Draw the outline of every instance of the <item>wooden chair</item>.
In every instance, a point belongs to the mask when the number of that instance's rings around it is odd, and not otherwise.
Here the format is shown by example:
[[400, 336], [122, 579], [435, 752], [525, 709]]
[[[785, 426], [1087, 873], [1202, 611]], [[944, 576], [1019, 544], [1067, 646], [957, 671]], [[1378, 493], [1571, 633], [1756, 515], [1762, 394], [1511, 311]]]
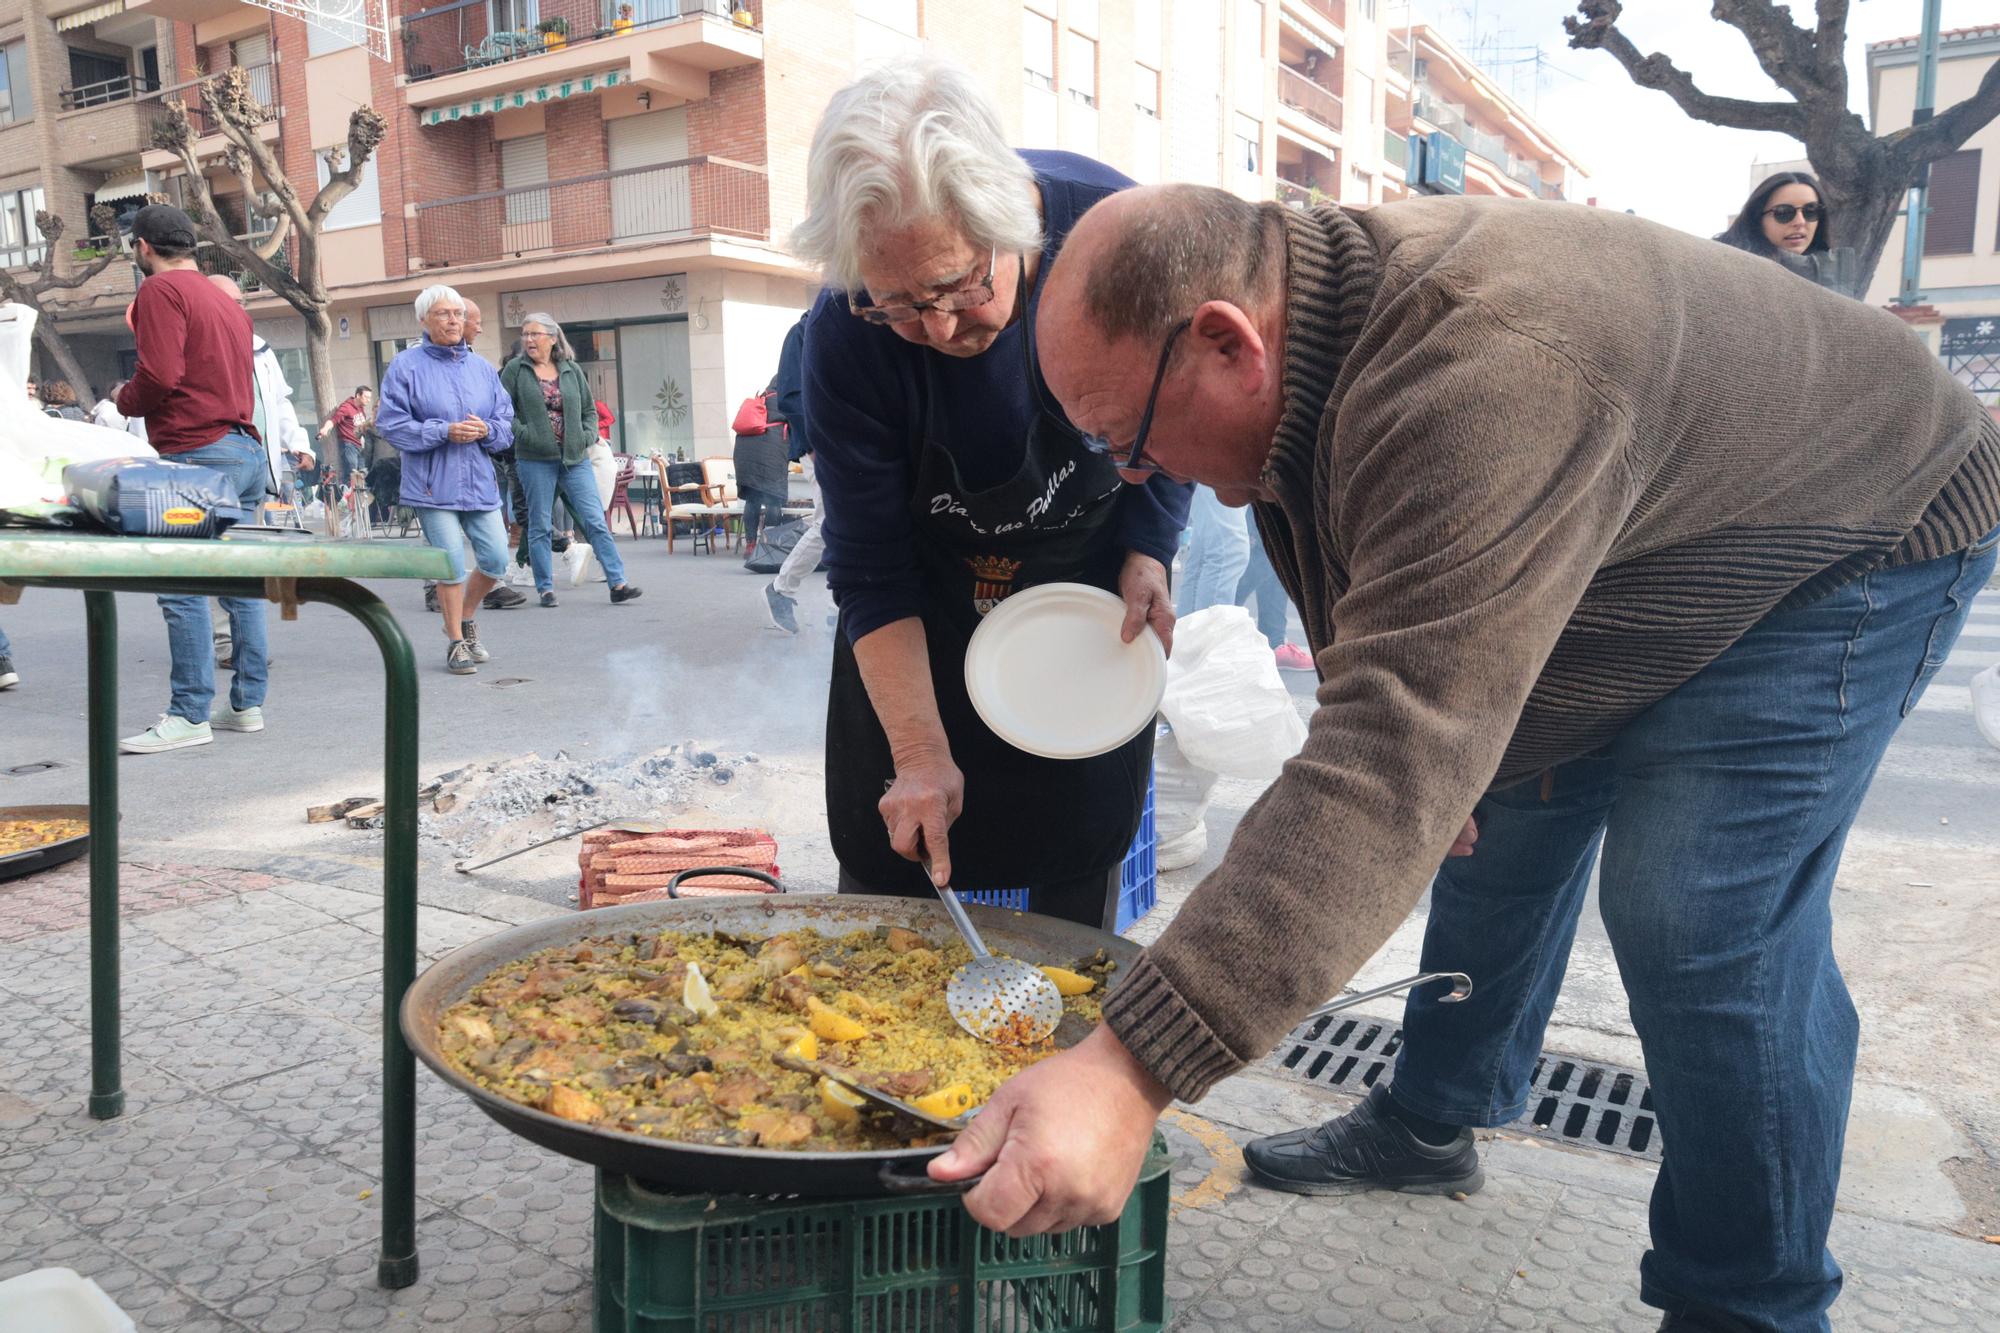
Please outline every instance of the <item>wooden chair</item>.
[[702, 460], [703, 481], [701, 492], [703, 502], [710, 506], [719, 521], [717, 529], [725, 538], [725, 545], [734, 550], [740, 541], [745, 503], [740, 497], [737, 489], [734, 458], [726, 456], [712, 456]]
[[637, 467], [637, 459], [630, 455], [616, 455], [617, 470], [613, 494], [606, 506], [607, 527], [613, 514], [622, 512], [635, 539], [639, 536], [638, 518], [631, 501], [629, 492]]
[[717, 517], [703, 494], [704, 471], [700, 463], [667, 461], [655, 454], [656, 467], [663, 465], [665, 473], [666, 531], [670, 555], [675, 547], [675, 524], [684, 523], [687, 527], [692, 550], [698, 553], [706, 546], [713, 551], [711, 537]]

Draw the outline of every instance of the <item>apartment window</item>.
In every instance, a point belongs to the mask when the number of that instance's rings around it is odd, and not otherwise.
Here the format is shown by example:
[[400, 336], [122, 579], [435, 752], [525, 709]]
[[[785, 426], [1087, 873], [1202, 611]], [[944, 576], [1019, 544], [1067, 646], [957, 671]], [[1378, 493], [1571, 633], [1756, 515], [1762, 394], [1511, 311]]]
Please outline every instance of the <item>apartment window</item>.
[[314, 23], [306, 25], [308, 57], [316, 57], [360, 46], [360, 30], [344, 28], [336, 30]]
[[538, 0], [489, 0], [489, 22], [491, 31], [531, 31], [539, 20]]
[[112, 57], [99, 52], [70, 48], [68, 54], [70, 88], [82, 89], [123, 79], [129, 74], [129, 68], [126, 59]]
[[1161, 79], [1160, 72], [1141, 63], [1135, 67], [1135, 106], [1141, 114], [1154, 120], [1159, 118], [1160, 89]]
[[1924, 252], [1925, 256], [1969, 254], [1973, 252], [1974, 231], [1981, 153], [1979, 149], [1958, 151], [1934, 162], [1929, 171], [1928, 215], [1925, 223]]
[[1023, 10], [1023, 54], [1025, 78], [1029, 86], [1046, 91], [1053, 91], [1055, 87], [1055, 24], [1050, 18], [1030, 10]]
[[1363, 18], [1371, 22], [1375, 20], [1377, 8], [1377, 0], [1356, 0], [1356, 6]]
[[[326, 216], [324, 230], [331, 231], [346, 228], [379, 224], [381, 217], [376, 161], [372, 156], [364, 167], [356, 188], [334, 206]], [[315, 153], [318, 183], [322, 188], [328, 183], [329, 173], [324, 153]]]
[[1264, 52], [1264, 31], [1265, 7], [1261, 0], [1238, 0], [1235, 10], [1236, 20], [1235, 48], [1236, 62], [1236, 93], [1245, 105], [1261, 105], [1266, 71]]
[[1162, 0], [1135, 0], [1133, 11], [1133, 31], [1135, 58], [1142, 64], [1157, 70], [1162, 66]]
[[0, 267], [17, 268], [41, 262], [46, 249], [34, 215], [45, 208], [44, 194], [40, 186], [28, 190], [9, 191], [0, 195]]
[[531, 187], [544, 186], [549, 179], [547, 156], [546, 135], [534, 135], [500, 142], [501, 188], [523, 192], [504, 196], [505, 222], [510, 225], [546, 222], [550, 215], [550, 191]]
[[1239, 114], [1235, 117], [1232, 153], [1239, 170], [1251, 175], [1261, 175], [1262, 124], [1260, 120]]
[[4, 46], [4, 60], [0, 60], [0, 126], [30, 119], [33, 115], [33, 104], [29, 80], [25, 43], [18, 41]]
[[1095, 107], [1097, 103], [1097, 77], [1096, 72], [1097, 42], [1072, 30], [1066, 34], [1064, 57], [1064, 75], [1071, 99], [1087, 107]]

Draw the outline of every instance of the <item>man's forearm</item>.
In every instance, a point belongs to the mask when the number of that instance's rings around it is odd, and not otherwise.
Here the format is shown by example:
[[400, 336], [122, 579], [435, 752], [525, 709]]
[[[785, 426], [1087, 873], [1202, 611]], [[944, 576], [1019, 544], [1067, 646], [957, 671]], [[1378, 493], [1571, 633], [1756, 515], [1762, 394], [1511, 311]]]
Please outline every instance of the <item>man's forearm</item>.
[[926, 633], [921, 618], [909, 617], [886, 624], [859, 639], [853, 645], [856, 661], [872, 705], [887, 737], [897, 767], [921, 758], [949, 756], [950, 746], [940, 718], [929, 664]]

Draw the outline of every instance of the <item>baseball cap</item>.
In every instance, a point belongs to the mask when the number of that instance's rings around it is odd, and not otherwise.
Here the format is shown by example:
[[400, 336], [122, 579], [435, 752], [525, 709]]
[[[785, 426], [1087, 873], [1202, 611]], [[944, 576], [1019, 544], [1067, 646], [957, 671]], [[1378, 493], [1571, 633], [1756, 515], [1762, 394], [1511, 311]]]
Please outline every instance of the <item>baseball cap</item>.
[[165, 204], [147, 204], [134, 215], [131, 231], [134, 240], [144, 240], [157, 247], [162, 246], [186, 250], [194, 249], [197, 241], [194, 225], [188, 214], [180, 208]]

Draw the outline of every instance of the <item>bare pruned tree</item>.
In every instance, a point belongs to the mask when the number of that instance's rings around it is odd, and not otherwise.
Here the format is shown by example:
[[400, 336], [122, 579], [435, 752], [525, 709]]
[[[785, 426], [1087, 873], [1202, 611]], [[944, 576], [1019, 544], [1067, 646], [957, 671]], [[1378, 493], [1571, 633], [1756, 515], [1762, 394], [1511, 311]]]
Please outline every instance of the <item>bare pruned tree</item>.
[[1883, 134], [1872, 133], [1860, 115], [1850, 110], [1845, 46], [1849, 0], [1816, 0], [1814, 25], [1805, 28], [1794, 21], [1789, 7], [1766, 0], [1713, 0], [1711, 15], [1742, 34], [1762, 68], [1786, 97], [1762, 102], [1707, 94], [1664, 53], [1645, 54], [1617, 27], [1623, 9], [1618, 0], [1586, 0], [1577, 6], [1582, 18], [1564, 19], [1571, 47], [1608, 51], [1639, 86], [1664, 92], [1691, 118], [1724, 127], [1781, 133], [1801, 141], [1824, 189], [1837, 242], [1855, 249], [1858, 260], [1857, 297], [1865, 293], [1908, 192], [1925, 166], [1957, 150], [1973, 133], [2000, 115], [2000, 62], [1988, 68], [1978, 88], [1968, 97], [1922, 123]]
[[324, 406], [336, 401], [330, 358], [330, 302], [319, 252], [322, 232], [331, 210], [359, 186], [365, 166], [386, 133], [386, 122], [369, 106], [360, 106], [350, 115], [346, 144], [326, 151], [327, 180], [307, 203], [288, 177], [272, 145], [260, 138], [256, 130], [274, 114], [253, 96], [243, 71], [234, 67], [201, 83], [202, 108], [226, 143], [222, 162], [249, 187], [248, 221], [270, 219], [274, 224], [268, 235], [245, 240], [234, 234], [220, 209], [197, 153], [198, 138], [184, 101], [171, 98], [154, 134], [155, 146], [175, 152], [182, 162], [187, 210], [215, 249], [299, 312], [307, 328], [309, 369], [316, 401]]
[[47, 298], [56, 293], [75, 291], [114, 264], [126, 259], [115, 213], [109, 206], [101, 203], [90, 211], [96, 237], [101, 239], [104, 252], [60, 275], [56, 270], [60, 239], [67, 229], [63, 217], [39, 210], [34, 219], [44, 241], [42, 254], [26, 279], [0, 268], [0, 299], [21, 304], [38, 312], [34, 334], [82, 402], [87, 405], [97, 397], [97, 390], [57, 326]]

